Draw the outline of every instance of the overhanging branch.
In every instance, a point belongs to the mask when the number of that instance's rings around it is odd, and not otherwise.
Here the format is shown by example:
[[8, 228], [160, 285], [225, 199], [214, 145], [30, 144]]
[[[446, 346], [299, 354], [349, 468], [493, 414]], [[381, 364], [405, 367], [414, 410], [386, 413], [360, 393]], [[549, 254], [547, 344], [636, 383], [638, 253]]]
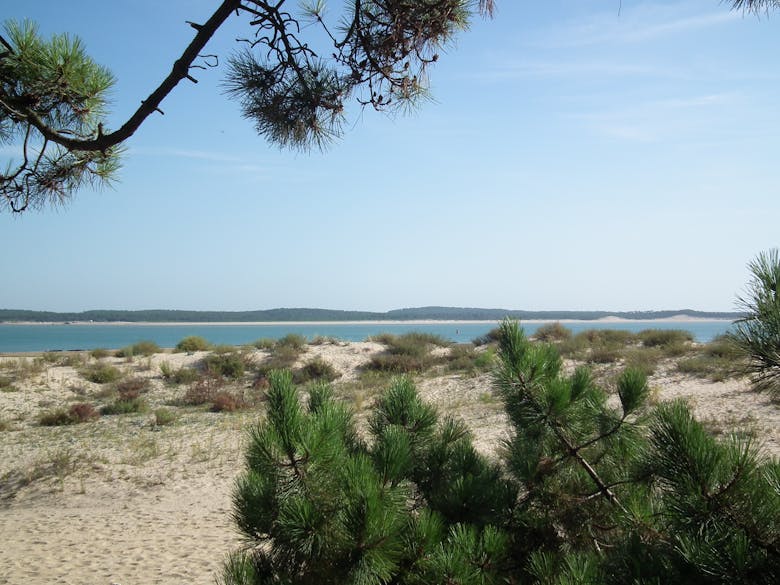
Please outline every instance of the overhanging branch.
[[116, 131], [106, 134], [99, 133], [94, 139], [79, 139], [66, 136], [49, 126], [32, 110], [26, 105], [12, 104], [23, 116], [33, 126], [48, 140], [74, 151], [97, 151], [104, 152], [111, 147], [123, 142], [133, 135], [147, 117], [155, 111], [159, 111], [159, 107], [164, 98], [172, 91], [181, 80], [188, 78], [191, 65], [217, 30], [240, 5], [240, 0], [224, 0], [208, 20], [197, 29], [197, 33], [180, 57], [174, 62], [171, 72], [153, 92], [144, 100], [134, 114]]

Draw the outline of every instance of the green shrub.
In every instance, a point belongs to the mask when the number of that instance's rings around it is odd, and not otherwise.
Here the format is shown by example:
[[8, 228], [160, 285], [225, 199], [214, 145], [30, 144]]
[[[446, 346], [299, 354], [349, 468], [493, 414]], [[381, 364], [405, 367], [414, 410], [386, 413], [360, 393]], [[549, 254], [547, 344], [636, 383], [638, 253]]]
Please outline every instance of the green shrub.
[[414, 356], [416, 355], [386, 353], [373, 356], [366, 367], [378, 371], [397, 374], [412, 373], [420, 373], [430, 368], [435, 363], [430, 355]]
[[375, 338], [385, 344], [391, 354], [411, 356], [419, 358], [428, 355], [433, 347], [448, 347], [452, 344], [440, 336], [432, 334], [416, 332], [410, 332], [398, 336], [387, 334], [380, 335]]
[[452, 347], [448, 356], [446, 356], [447, 368], [452, 371], [463, 371], [467, 373], [472, 374], [489, 369], [493, 363], [494, 353], [491, 348], [478, 352], [472, 344], [459, 344]]
[[717, 382], [745, 374], [745, 353], [729, 334], [717, 337], [699, 349], [697, 355], [677, 362], [677, 370], [683, 373]]
[[474, 339], [472, 342], [475, 346], [479, 346], [486, 345], [493, 343], [498, 343], [500, 334], [500, 328], [493, 328], [485, 334]]
[[195, 406], [212, 403], [214, 398], [224, 385], [224, 380], [221, 376], [205, 375], [200, 377], [190, 384], [181, 401], [186, 405]]
[[205, 358], [203, 362], [205, 370], [210, 374], [232, 379], [239, 379], [244, 375], [245, 369], [245, 362], [242, 356], [234, 351], [226, 353], [213, 353]]
[[331, 345], [337, 345], [340, 343], [338, 339], [331, 336], [327, 336], [317, 335], [308, 343], [315, 346], [328, 344]]
[[193, 382], [199, 378], [199, 374], [197, 370], [193, 368], [189, 367], [182, 367], [174, 372], [172, 377], [172, 381], [176, 384], [188, 384]]
[[97, 348], [90, 351], [90, 356], [95, 359], [99, 360], [107, 357], [110, 355], [108, 350], [103, 348]]
[[305, 364], [299, 369], [293, 372], [293, 378], [296, 383], [301, 384], [314, 380], [330, 382], [342, 376], [331, 364], [320, 357], [316, 357]]
[[623, 347], [631, 343], [636, 342], [636, 335], [629, 331], [612, 329], [590, 329], [578, 333], [575, 337], [585, 341], [591, 346], [598, 345], [611, 345]]
[[212, 402], [210, 410], [213, 412], [233, 412], [242, 409], [247, 408], [248, 404], [243, 397], [236, 394], [224, 391], [220, 391], [215, 394], [211, 401]]
[[426, 333], [410, 332], [405, 334], [397, 336], [389, 334], [382, 334], [371, 339], [383, 342], [387, 347], [387, 353], [373, 356], [367, 367], [374, 370], [397, 374], [408, 373], [418, 373], [427, 370], [439, 361], [431, 355], [431, 350], [435, 347], [446, 347], [452, 344], [439, 336]]
[[659, 346], [664, 356], [668, 358], [679, 357], [683, 356], [692, 352], [695, 350], [694, 346], [688, 342], [674, 342], [667, 345]]
[[14, 379], [7, 376], [0, 376], [0, 392], [14, 392], [19, 390], [13, 385]]
[[637, 336], [644, 346], [648, 347], [671, 346], [677, 346], [690, 343], [694, 340], [692, 335], [689, 331], [672, 329], [649, 329], [638, 332]]
[[164, 380], [170, 381], [173, 377], [175, 373], [171, 364], [167, 361], [162, 361], [159, 365], [161, 376]]
[[474, 360], [476, 359], [477, 353], [473, 344], [457, 344], [451, 347], [449, 354], [446, 357], [447, 366], [449, 370], [458, 371], [464, 370], [469, 371], [474, 370]]
[[389, 345], [396, 337], [395, 335], [387, 332], [383, 332], [369, 337], [368, 336], [367, 341]]
[[197, 336], [187, 336], [178, 342], [175, 349], [180, 352], [188, 352], [188, 353], [200, 351], [205, 351], [209, 349], [210, 345], [203, 337]]
[[274, 370], [279, 370], [292, 369], [301, 353], [292, 346], [284, 345], [275, 348], [269, 356], [265, 359], [256, 367], [257, 377], [261, 380], [267, 377], [270, 372]]
[[69, 409], [68, 413], [72, 421], [76, 423], [87, 422], [97, 419], [99, 417], [99, 413], [91, 403], [74, 403]]
[[59, 410], [44, 413], [39, 417], [38, 421], [41, 426], [61, 426], [73, 424], [76, 422], [72, 420], [67, 410], [63, 409], [57, 409]]
[[625, 361], [624, 366], [641, 371], [646, 376], [650, 376], [654, 374], [663, 356], [661, 349], [658, 347], [639, 347], [625, 350], [623, 356]]
[[306, 338], [302, 335], [290, 333], [279, 339], [275, 342], [275, 347], [280, 348], [291, 348], [300, 352], [305, 348], [306, 342]]
[[154, 426], [164, 426], [174, 423], [177, 417], [176, 413], [169, 409], [165, 408], [159, 408], [154, 411]]
[[400, 344], [405, 347], [411, 345], [415, 345], [439, 347], [448, 347], [452, 345], [452, 343], [439, 335], [429, 333], [417, 332], [412, 331], [396, 337], [395, 343], [391, 343], [391, 346], [394, 345]]
[[565, 358], [584, 360], [591, 345], [589, 341], [586, 338], [575, 335], [574, 337], [568, 340], [561, 342], [556, 346], [561, 356]]
[[149, 357], [157, 353], [163, 352], [162, 350], [154, 341], [144, 340], [116, 351], [114, 356], [119, 357], [131, 358], [135, 356], [140, 356]]
[[23, 381], [40, 374], [45, 371], [45, 361], [41, 358], [30, 359], [22, 357], [16, 360], [7, 362], [4, 364], [4, 368], [12, 371], [16, 382]]
[[150, 382], [147, 378], [133, 377], [121, 381], [116, 384], [116, 390], [121, 400], [128, 400], [137, 398], [141, 394], [147, 392], [149, 388]]
[[144, 399], [140, 397], [125, 399], [117, 399], [112, 403], [101, 408], [101, 413], [104, 415], [118, 415], [138, 413], [142, 413], [146, 411], [148, 407]]
[[738, 370], [735, 363], [732, 360], [716, 356], [711, 356], [705, 354], [684, 359], [677, 361], [677, 371], [697, 377], [707, 379], [716, 382], [721, 382], [737, 374]]
[[708, 343], [702, 349], [702, 353], [707, 356], [721, 358], [732, 361], [736, 364], [745, 359], [746, 355], [743, 348], [738, 344], [732, 336], [727, 334], [718, 336]]
[[275, 340], [268, 338], [262, 338], [253, 342], [252, 344], [256, 349], [263, 350], [270, 350], [274, 348], [276, 344]]
[[99, 417], [98, 411], [90, 403], [77, 403], [70, 406], [69, 410], [60, 409], [42, 414], [39, 418], [39, 424], [42, 426], [61, 426], [81, 423], [93, 421]]
[[63, 353], [57, 363], [57, 365], [62, 366], [69, 367], [78, 368], [82, 366], [86, 363], [87, 359], [85, 354], [81, 353]]
[[488, 348], [485, 350], [477, 353], [474, 363], [477, 368], [481, 370], [486, 370], [492, 368], [495, 362], [495, 353], [492, 348]]
[[532, 336], [538, 341], [545, 342], [561, 342], [569, 340], [573, 337], [572, 331], [564, 326], [559, 322], [541, 325]]
[[99, 384], [104, 384], [117, 381], [122, 377], [122, 372], [115, 367], [108, 364], [92, 364], [94, 365], [87, 366], [81, 373], [85, 379], [91, 382]]
[[218, 344], [212, 348], [212, 353], [217, 355], [232, 354], [237, 352], [240, 350], [236, 346], [227, 344]]
[[611, 344], [595, 344], [591, 349], [586, 358], [587, 363], [594, 364], [603, 364], [614, 363], [620, 360], [622, 356], [622, 348]]

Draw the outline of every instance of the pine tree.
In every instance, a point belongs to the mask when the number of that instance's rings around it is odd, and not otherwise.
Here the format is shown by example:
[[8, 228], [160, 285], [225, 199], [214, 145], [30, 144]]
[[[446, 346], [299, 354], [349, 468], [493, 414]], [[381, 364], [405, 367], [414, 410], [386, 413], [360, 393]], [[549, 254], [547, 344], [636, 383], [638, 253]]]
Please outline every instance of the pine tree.
[[710, 436], [680, 401], [649, 408], [647, 380], [638, 371], [626, 370], [617, 381], [617, 399], [612, 401], [583, 368], [567, 374], [553, 346], [529, 342], [516, 322], [506, 321], [500, 328], [500, 364], [495, 373], [495, 388], [504, 401], [512, 427], [499, 462], [478, 455], [462, 422], [440, 416], [421, 400], [410, 379], [398, 378], [379, 400], [368, 423], [367, 437], [362, 439], [351, 411], [324, 385], [313, 386], [304, 402], [285, 371], [272, 374], [267, 418], [253, 429], [244, 471], [234, 491], [235, 519], [246, 545], [227, 560], [221, 580], [227, 584], [293, 583], [426, 584], [547, 583], [775, 583], [780, 575], [780, 463], [762, 457], [752, 439], [735, 435], [720, 443]]
[[775, 399], [780, 398], [780, 251], [776, 248], [760, 254], [747, 265], [753, 277], [749, 283], [746, 297], [738, 298], [739, 307], [745, 312], [745, 317], [737, 321], [731, 338], [745, 353], [748, 359], [745, 371], [751, 378], [755, 388], [760, 391], [768, 391]]

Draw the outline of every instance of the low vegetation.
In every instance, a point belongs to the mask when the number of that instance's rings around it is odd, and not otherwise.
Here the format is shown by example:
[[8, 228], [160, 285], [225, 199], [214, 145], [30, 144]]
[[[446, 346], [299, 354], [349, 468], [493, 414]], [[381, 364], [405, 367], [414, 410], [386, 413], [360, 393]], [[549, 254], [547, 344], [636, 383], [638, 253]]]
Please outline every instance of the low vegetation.
[[250, 407], [250, 402], [246, 400], [242, 393], [225, 391], [218, 391], [211, 400], [211, 406], [210, 410], [213, 412], [232, 412]]
[[189, 385], [182, 399], [183, 405], [198, 406], [211, 403], [216, 395], [225, 386], [225, 380], [220, 376], [215, 376], [206, 374], [200, 376]]
[[179, 385], [192, 383], [199, 377], [199, 373], [195, 368], [184, 366], [174, 370], [173, 366], [168, 362], [164, 361], [159, 364], [161, 378], [170, 384]]
[[157, 408], [154, 412], [154, 418], [153, 425], [157, 427], [170, 425], [175, 422], [178, 417], [177, 416], [176, 412], [168, 408]]
[[533, 338], [539, 341], [548, 343], [553, 342], [563, 342], [571, 339], [573, 335], [570, 329], [567, 328], [559, 322], [555, 322], [553, 323], [540, 326], [533, 334]]
[[14, 385], [14, 378], [7, 376], [0, 376], [0, 392], [15, 392], [19, 389]]
[[253, 342], [251, 345], [257, 349], [262, 350], [269, 350], [273, 349], [276, 344], [276, 341], [270, 338], [262, 338]]
[[139, 397], [139, 395], [148, 391], [150, 386], [150, 381], [148, 378], [138, 377], [131, 377], [118, 382], [115, 389], [119, 396], [126, 399]]
[[211, 347], [208, 341], [202, 337], [198, 336], [188, 336], [179, 341], [175, 347], [175, 351], [191, 353], [199, 351], [206, 351]]
[[498, 342], [499, 338], [500, 332], [498, 328], [493, 328], [485, 334], [479, 337], [475, 338], [472, 342], [477, 347], [485, 345], [494, 344]]
[[341, 376], [334, 366], [320, 357], [316, 357], [305, 363], [301, 368], [297, 369], [293, 372], [293, 376], [295, 383], [302, 384], [314, 381], [319, 381], [332, 382]]
[[160, 347], [155, 342], [147, 340], [143, 340], [131, 345], [116, 351], [115, 353], [115, 357], [119, 357], [130, 358], [138, 356], [149, 357], [162, 351]]
[[445, 357], [447, 369], [453, 372], [461, 372], [471, 375], [487, 371], [491, 368], [494, 362], [495, 354], [492, 348], [488, 348], [483, 350], [479, 350], [472, 344], [457, 344], [452, 347], [449, 354]]
[[101, 348], [97, 348], [90, 351], [90, 356], [97, 360], [103, 359], [109, 357], [110, 353], [107, 349]]
[[148, 406], [145, 400], [139, 396], [129, 398], [118, 398], [111, 403], [102, 407], [100, 412], [104, 415], [120, 415], [142, 413], [148, 411]]
[[371, 339], [387, 346], [385, 353], [374, 356], [368, 367], [375, 370], [398, 374], [411, 373], [419, 373], [428, 369], [440, 361], [432, 355], [432, 350], [437, 347], [449, 347], [451, 343], [439, 336], [426, 333], [412, 332], [401, 335], [384, 334]]
[[111, 365], [103, 363], [97, 363], [88, 366], [81, 371], [82, 376], [89, 381], [98, 384], [105, 384], [115, 382], [121, 378], [123, 374], [119, 369]]
[[42, 414], [38, 421], [41, 426], [61, 426], [88, 422], [96, 420], [100, 415], [93, 405], [88, 403], [78, 403], [71, 405], [70, 409], [60, 409]]
[[209, 375], [222, 377], [234, 380], [240, 379], [244, 375], [247, 364], [247, 358], [235, 349], [231, 347], [229, 351], [216, 351], [203, 359], [203, 368]]
[[277, 340], [274, 345], [277, 348], [290, 348], [301, 353], [305, 348], [306, 344], [306, 338], [302, 335], [290, 333]]
[[256, 384], [261, 386], [265, 385], [269, 373], [275, 370], [292, 369], [305, 350], [305, 338], [298, 335], [288, 335], [272, 344], [269, 355], [255, 367], [256, 375]]

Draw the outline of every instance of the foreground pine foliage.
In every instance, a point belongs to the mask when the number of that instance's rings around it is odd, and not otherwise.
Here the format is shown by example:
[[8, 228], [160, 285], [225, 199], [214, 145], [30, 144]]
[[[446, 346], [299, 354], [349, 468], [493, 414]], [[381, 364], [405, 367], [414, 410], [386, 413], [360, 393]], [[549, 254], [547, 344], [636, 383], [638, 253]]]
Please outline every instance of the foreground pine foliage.
[[780, 249], [774, 248], [760, 254], [747, 265], [752, 277], [747, 287], [746, 296], [738, 298], [738, 305], [746, 315], [736, 323], [736, 328], [731, 338], [748, 357], [746, 372], [751, 378], [756, 390], [769, 392], [775, 400], [780, 400]]
[[617, 401], [593, 382], [586, 368], [566, 373], [554, 347], [529, 342], [515, 322], [505, 322], [500, 328], [500, 361], [494, 383], [503, 400], [513, 428], [496, 462], [477, 453], [463, 423], [444, 417], [421, 401], [411, 381], [401, 377], [382, 395], [370, 419], [367, 438], [360, 437], [352, 413], [323, 385], [312, 387], [307, 400], [301, 400], [288, 372], [271, 373], [267, 419], [253, 428], [244, 471], [234, 494], [234, 518], [247, 544], [226, 561], [221, 579], [225, 584], [296, 583], [414, 584], [581, 583], [776, 583], [780, 574], [780, 464], [762, 458], [755, 443], [735, 436], [722, 444], [711, 438], [680, 401], [649, 409], [647, 382], [641, 373], [627, 369], [617, 382]]

